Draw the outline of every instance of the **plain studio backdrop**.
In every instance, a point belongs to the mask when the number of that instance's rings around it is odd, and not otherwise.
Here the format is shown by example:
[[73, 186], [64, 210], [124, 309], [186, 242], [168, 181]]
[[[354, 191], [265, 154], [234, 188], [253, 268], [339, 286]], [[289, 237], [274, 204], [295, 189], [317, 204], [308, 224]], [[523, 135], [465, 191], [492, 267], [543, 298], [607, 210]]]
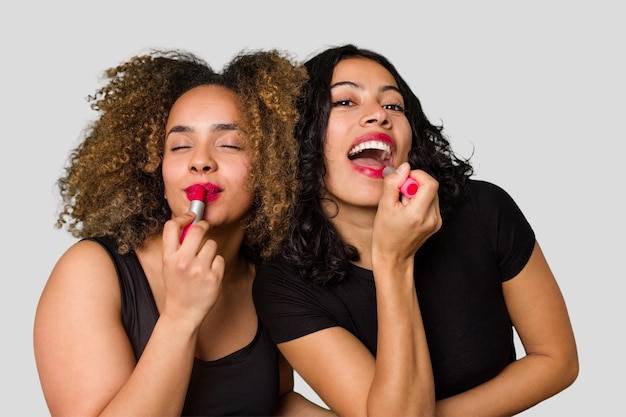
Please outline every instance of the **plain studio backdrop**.
[[[624, 285], [624, 174], [622, 168], [626, 116], [625, 14], [617, 1], [572, 2], [564, 1], [418, 2], [362, 1], [208, 1], [4, 2], [0, 8], [1, 77], [0, 82], [2, 153], [1, 164], [3, 244], [0, 253], [4, 271], [0, 315], [2, 334], [1, 415], [44, 416], [49, 415], [38, 379], [32, 345], [33, 320], [38, 299], [49, 274], [59, 256], [75, 241], [66, 231], [53, 228], [60, 201], [55, 184], [86, 123], [95, 117], [85, 98], [99, 87], [102, 71], [152, 47], [176, 47], [196, 52], [218, 70], [241, 49], [287, 49], [300, 61], [328, 46], [349, 42], [386, 54], [413, 88], [433, 123], [442, 122], [455, 150], [465, 157], [472, 153], [477, 177], [501, 185], [515, 198], [532, 225], [566, 299], [578, 344], [581, 368], [578, 380], [569, 389], [521, 414], [525, 416], [616, 415], [622, 408], [623, 384], [617, 383], [626, 372], [621, 345], [625, 309], [621, 290]], [[297, 378], [296, 390], [319, 402], [307, 385]]]

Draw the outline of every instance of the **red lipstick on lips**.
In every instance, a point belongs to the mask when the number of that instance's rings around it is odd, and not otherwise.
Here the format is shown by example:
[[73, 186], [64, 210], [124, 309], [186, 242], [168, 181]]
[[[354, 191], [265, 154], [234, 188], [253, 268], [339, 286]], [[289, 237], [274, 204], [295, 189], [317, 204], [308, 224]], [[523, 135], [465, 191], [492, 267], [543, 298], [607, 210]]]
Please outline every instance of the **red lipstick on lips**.
[[193, 222], [186, 226], [181, 234], [180, 243], [182, 243], [190, 227], [198, 222], [202, 219], [204, 212], [205, 208], [205, 204], [206, 190], [203, 185], [199, 184], [194, 184], [186, 189], [187, 195], [190, 201], [190, 206], [189, 210], [193, 212], [195, 215]]
[[[390, 136], [382, 132], [369, 132], [357, 137], [348, 154], [349, 159], [353, 161], [355, 169], [361, 173], [374, 178], [383, 178], [383, 170], [385, 166], [391, 163], [390, 158], [394, 148], [394, 141]], [[388, 150], [381, 149], [377, 144], [368, 149], [358, 150], [357, 147], [366, 142], [379, 142], [389, 146]], [[358, 155], [365, 151], [375, 151], [377, 148], [380, 154], [367, 156], [365, 160], [371, 159], [371, 162], [356, 162], [363, 157]]]
[[186, 191], [189, 199], [191, 201], [199, 201], [204, 202], [206, 191], [203, 185], [199, 184], [195, 184], [189, 187], [188, 187]]
[[379, 132], [375, 132], [373, 133], [368, 133], [358, 137], [356, 143], [357, 144], [368, 141], [375, 140], [379, 141], [384, 142], [390, 145], [393, 145], [393, 141], [390, 136], [384, 133]]

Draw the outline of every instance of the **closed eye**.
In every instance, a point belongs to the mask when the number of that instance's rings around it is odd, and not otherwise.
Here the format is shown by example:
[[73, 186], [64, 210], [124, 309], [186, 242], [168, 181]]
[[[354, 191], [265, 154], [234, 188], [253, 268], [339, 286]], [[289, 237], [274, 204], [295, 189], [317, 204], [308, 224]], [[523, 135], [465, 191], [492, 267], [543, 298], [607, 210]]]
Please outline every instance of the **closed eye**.
[[218, 146], [229, 149], [239, 150], [243, 150], [243, 147], [237, 145], [229, 144], [223, 144]]

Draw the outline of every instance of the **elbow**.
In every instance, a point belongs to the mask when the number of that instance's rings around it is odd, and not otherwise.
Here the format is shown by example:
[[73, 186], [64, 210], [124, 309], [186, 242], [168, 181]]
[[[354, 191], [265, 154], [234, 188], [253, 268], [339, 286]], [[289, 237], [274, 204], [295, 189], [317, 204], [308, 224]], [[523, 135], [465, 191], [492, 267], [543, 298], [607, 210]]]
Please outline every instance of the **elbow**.
[[562, 370], [564, 389], [568, 387], [573, 384], [578, 377], [579, 373], [579, 360], [576, 343], [572, 342], [573, 343], [568, 344], [568, 347], [564, 353], [562, 361]]
[[579, 361], [577, 351], [575, 346], [556, 356], [558, 365], [554, 369], [554, 374], [558, 376], [555, 382], [556, 382], [555, 391], [559, 392], [567, 388], [573, 384], [578, 377], [579, 373]]
[[436, 407], [436, 403], [433, 385], [429, 392], [424, 392], [420, 395], [407, 394], [400, 397], [393, 395], [385, 396], [383, 401], [372, 402], [371, 397], [368, 406], [366, 415], [371, 417], [376, 416], [408, 416], [431, 417], [435, 415]]
[[566, 388], [573, 384], [578, 377], [579, 373], [579, 361], [578, 356], [576, 352], [572, 353], [564, 365], [563, 376], [564, 374], [564, 388]]

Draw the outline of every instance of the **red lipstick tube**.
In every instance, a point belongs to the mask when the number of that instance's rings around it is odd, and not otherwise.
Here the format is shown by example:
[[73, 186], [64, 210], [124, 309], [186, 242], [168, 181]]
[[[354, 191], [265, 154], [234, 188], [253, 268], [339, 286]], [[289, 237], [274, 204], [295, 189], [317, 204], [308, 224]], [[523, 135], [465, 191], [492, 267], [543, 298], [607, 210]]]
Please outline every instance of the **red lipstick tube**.
[[205, 199], [206, 191], [204, 187], [200, 184], [196, 184], [187, 189], [188, 197], [191, 201], [189, 210], [195, 214], [195, 218], [190, 224], [185, 227], [183, 231], [180, 239], [180, 243], [182, 243], [186, 235], [189, 228], [194, 224], [198, 223], [202, 218], [204, 213], [205, 207]]
[[[408, 177], [404, 182], [400, 188], [400, 192], [406, 197], [413, 198], [418, 191], [419, 185], [417, 181], [410, 177]], [[382, 173], [384, 177], [394, 172], [396, 170], [392, 167], [388, 166], [384, 168]]]

